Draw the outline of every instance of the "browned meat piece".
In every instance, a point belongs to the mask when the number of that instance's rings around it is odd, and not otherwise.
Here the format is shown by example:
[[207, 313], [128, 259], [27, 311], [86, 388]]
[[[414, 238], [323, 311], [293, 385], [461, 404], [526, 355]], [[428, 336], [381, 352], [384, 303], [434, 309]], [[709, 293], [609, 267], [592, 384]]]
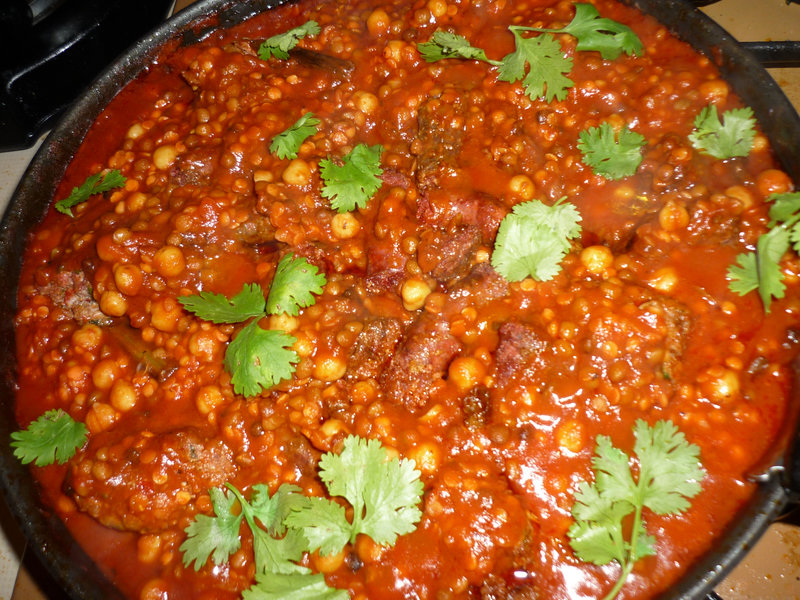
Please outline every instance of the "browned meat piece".
[[418, 188], [423, 194], [430, 189], [438, 188], [442, 175], [454, 173], [456, 169], [456, 158], [462, 147], [466, 123], [466, 103], [463, 96], [463, 92], [450, 89], [437, 96], [429, 98], [420, 105], [418, 111], [418, 134], [412, 145], [412, 152], [417, 156], [416, 181]]
[[209, 184], [218, 162], [219, 150], [214, 148], [201, 147], [189, 150], [178, 157], [169, 172], [170, 181], [174, 186], [201, 185]]
[[509, 384], [521, 368], [525, 368], [542, 353], [546, 350], [547, 344], [545, 340], [532, 326], [513, 321], [509, 321], [502, 324], [498, 329], [499, 341], [495, 354], [496, 371], [495, 375], [497, 386], [502, 388]]
[[664, 322], [667, 332], [664, 342], [664, 352], [662, 364], [662, 373], [664, 377], [670, 380], [674, 379], [681, 367], [681, 358], [685, 349], [687, 337], [691, 327], [691, 317], [688, 309], [679, 302], [664, 296], [657, 296], [646, 302], [639, 307], [658, 316]]
[[478, 428], [486, 424], [490, 411], [490, 396], [488, 388], [482, 385], [477, 385], [466, 394], [462, 401], [462, 410], [464, 414], [466, 425], [471, 428]]
[[[532, 580], [532, 576], [523, 578], [515, 578], [516, 573], [512, 573], [507, 577], [501, 577], [495, 574], [490, 574], [480, 589], [480, 598], [483, 600], [538, 600], [539, 596], [536, 591]], [[521, 570], [520, 575], [525, 574]]]
[[39, 294], [48, 297], [56, 308], [60, 309], [69, 318], [73, 319], [82, 325], [89, 323], [100, 325], [109, 325], [112, 321], [111, 317], [102, 312], [98, 303], [93, 297], [91, 284], [83, 271], [79, 270], [69, 271], [64, 270], [59, 272], [44, 285], [38, 289]]
[[142, 370], [162, 381], [174, 372], [177, 367], [176, 362], [167, 355], [164, 349], [147, 342], [143, 339], [140, 331], [130, 326], [126, 320], [120, 320], [110, 325], [106, 330], [115, 341], [137, 361], [137, 369]]
[[255, 213], [251, 213], [250, 218], [239, 226], [236, 231], [236, 236], [242, 243], [253, 246], [270, 245], [276, 245], [275, 236], [276, 231], [268, 217], [263, 216]]
[[464, 278], [448, 292], [448, 299], [441, 314], [434, 314], [426, 311], [421, 314], [408, 330], [381, 377], [388, 400], [403, 405], [413, 412], [421, 409], [428, 403], [432, 387], [445, 373], [449, 364], [461, 349], [460, 342], [450, 333], [449, 317], [460, 312], [468, 304], [479, 309], [487, 303], [506, 294], [508, 290], [508, 283], [487, 263], [480, 263]]
[[177, 525], [188, 515], [193, 515], [196, 498], [212, 487], [220, 486], [234, 475], [235, 469], [230, 449], [220, 440], [208, 440], [192, 429], [162, 434], [156, 434], [146, 431], [109, 442], [106, 436], [99, 436], [95, 445], [72, 464], [65, 486], [65, 492], [72, 496], [80, 509], [91, 515], [105, 525], [116, 529], [143, 532], [158, 532]]
[[398, 344], [403, 331], [402, 323], [397, 319], [391, 318], [374, 318], [366, 322], [350, 351], [347, 371], [348, 377], [359, 379], [376, 378], [381, 373]]
[[417, 251], [417, 261], [421, 269], [438, 281], [443, 282], [462, 277], [468, 272], [473, 255], [481, 242], [481, 235], [479, 230], [472, 226], [458, 226], [452, 232], [433, 229], [425, 231], [421, 236]]
[[[332, 74], [342, 81], [351, 73], [355, 66], [351, 61], [316, 51], [299, 47], [295, 47], [290, 53], [290, 59], [287, 64], [295, 63], [303, 66], [317, 68]], [[260, 42], [256, 40], [240, 39], [225, 46], [225, 50], [243, 54], [257, 58]]]
[[462, 225], [478, 227], [483, 243], [490, 243], [494, 241], [500, 223], [509, 211], [499, 200], [487, 194], [479, 192], [473, 192], [466, 196], [451, 192], [438, 192], [434, 191], [419, 198], [417, 205], [417, 219], [427, 225], [449, 230]]
[[422, 409], [428, 402], [432, 385], [437, 380], [443, 377], [450, 362], [461, 349], [461, 345], [450, 332], [448, 321], [439, 315], [423, 313], [406, 335], [383, 375], [383, 381], [388, 399], [393, 402], [403, 405], [413, 412]]

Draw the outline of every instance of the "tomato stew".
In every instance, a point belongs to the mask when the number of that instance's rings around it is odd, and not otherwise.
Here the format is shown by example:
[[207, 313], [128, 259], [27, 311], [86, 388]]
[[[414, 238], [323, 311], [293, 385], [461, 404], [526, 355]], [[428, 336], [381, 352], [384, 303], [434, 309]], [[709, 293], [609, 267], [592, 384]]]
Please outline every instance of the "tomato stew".
[[[439, 29], [459, 33], [495, 60], [515, 51], [509, 25], [563, 28], [576, 12], [571, 1], [354, 0], [293, 3], [163, 56], [117, 96], [97, 120], [59, 186], [58, 200], [90, 175], [114, 168], [126, 177], [125, 185], [73, 207], [74, 219], [52, 209], [29, 240], [19, 290], [17, 419], [23, 427], [49, 409], [60, 408], [88, 427], [88, 441], [68, 463], [33, 469], [46, 499], [109, 577], [132, 599], [237, 598], [255, 581], [252, 538], [243, 526], [240, 546], [223, 565], [184, 566], [180, 547], [196, 514], [213, 515], [209, 489], [231, 483], [249, 497], [253, 485], [297, 484], [306, 495], [324, 495], [316, 463], [351, 434], [379, 440], [394, 455], [415, 460], [425, 487], [418, 527], [388, 548], [363, 535], [335, 555], [305, 554], [303, 564], [355, 598], [601, 598], [619, 575], [619, 565], [596, 566], [577, 559], [567, 539], [578, 482], [593, 481], [592, 460], [598, 434], [631, 455], [634, 422], [671, 420], [699, 450], [706, 477], [686, 513], [647, 516], [647, 531], [656, 538], [656, 553], [637, 562], [619, 598], [649, 598], [668, 588], [707, 549], [754, 491], [748, 475], [773, 442], [784, 417], [798, 343], [800, 261], [787, 254], [780, 264], [787, 290], [766, 314], [758, 295], [730, 292], [727, 269], [768, 230], [768, 196], [795, 189], [759, 132], [747, 157], [719, 160], [698, 152], [688, 140], [699, 112], [711, 103], [722, 113], [742, 105], [711, 64], [654, 20], [611, 0], [595, 0], [600, 15], [630, 26], [645, 45], [643, 54], [604, 60], [596, 51], [579, 51], [569, 34], [555, 37], [574, 64], [568, 76], [574, 83], [563, 100], [533, 99], [485, 62], [453, 59], [427, 63], [416, 47]], [[292, 376], [252, 398], [236, 394], [223, 357], [242, 326], [206, 321], [186, 310], [178, 298], [207, 291], [232, 297], [250, 282], [269, 289], [278, 261], [290, 252], [317, 267], [328, 278], [322, 294], [298, 313], [264, 317], [259, 325], [291, 334], [298, 361]], [[535, 199], [551, 205], [563, 197], [577, 207], [583, 228], [552, 280], [509, 282], [490, 266], [498, 226], [514, 205]], [[381, 145], [381, 186], [364, 207], [337, 213], [321, 193], [320, 161], [344, 156], [358, 144]], [[643, 160], [634, 175], [610, 181], [586, 167], [578, 147], [580, 132], [605, 123], [644, 135]], [[303, 39], [288, 60], [258, 58], [259, 42], [312, 19], [322, 30]], [[309, 111], [321, 122], [290, 159], [270, 152], [271, 141]]]

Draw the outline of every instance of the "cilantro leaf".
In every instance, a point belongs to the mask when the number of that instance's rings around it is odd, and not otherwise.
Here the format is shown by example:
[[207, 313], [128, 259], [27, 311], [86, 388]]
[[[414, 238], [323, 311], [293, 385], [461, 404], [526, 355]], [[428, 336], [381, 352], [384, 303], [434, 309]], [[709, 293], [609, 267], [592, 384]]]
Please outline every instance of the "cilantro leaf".
[[323, 574], [296, 574], [292, 575], [269, 573], [256, 573], [256, 584], [242, 593], [242, 600], [349, 600], [350, 596], [347, 591], [329, 587], [326, 583]]
[[598, 51], [605, 60], [615, 60], [623, 51], [627, 54], [640, 56], [644, 50], [642, 42], [630, 27], [608, 18], [601, 18], [596, 8], [590, 4], [575, 4], [576, 11], [574, 18], [566, 27], [559, 29], [527, 28], [531, 30], [554, 33], [564, 33], [569, 34], [577, 38], [576, 49], [580, 51]]
[[201, 318], [216, 323], [237, 323], [245, 321], [253, 317], [263, 316], [265, 309], [264, 291], [259, 284], [245, 284], [240, 292], [230, 299], [221, 294], [209, 292], [201, 292], [197, 295], [187, 296], [181, 296], [177, 299], [186, 309]]
[[289, 51], [294, 48], [301, 39], [307, 36], [315, 36], [319, 34], [321, 30], [319, 24], [315, 21], [311, 20], [282, 34], [278, 34], [267, 39], [259, 46], [258, 53], [259, 58], [265, 61], [272, 56], [285, 60], [289, 58]]
[[782, 227], [775, 227], [767, 233], [760, 236], [758, 240], [755, 252], [744, 253], [737, 255], [737, 264], [729, 266], [728, 273], [730, 290], [742, 296], [757, 289], [764, 306], [765, 312], [769, 313], [772, 299], [782, 299], [786, 291], [779, 262], [784, 253], [788, 250], [790, 241], [789, 231]]
[[[634, 478], [628, 455], [612, 445], [608, 436], [598, 436], [592, 467], [595, 477], [595, 484], [580, 481], [571, 513], [575, 521], [567, 533], [572, 548], [579, 559], [599, 565], [617, 561], [621, 568], [620, 577], [603, 600], [611, 600], [618, 594], [637, 561], [656, 552], [655, 537], [647, 532], [643, 516], [645, 508], [658, 515], [679, 514], [689, 508], [689, 500], [700, 492], [705, 472], [699, 462], [699, 447], [687, 442], [684, 436], [671, 421], [660, 421], [651, 426], [639, 419], [634, 426], [635, 443], [634, 448], [638, 464], [638, 476]], [[633, 512], [631, 530], [626, 529], [626, 519]]]
[[[563, 100], [567, 97], [568, 90], [574, 83], [564, 75], [572, 70], [572, 59], [564, 56], [561, 46], [552, 35], [546, 34], [524, 39], [520, 33], [526, 28], [518, 26], [509, 26], [515, 40], [515, 51], [505, 56], [498, 68], [498, 79], [512, 83], [521, 80], [527, 95], [532, 99], [545, 98], [548, 103], [554, 99]], [[525, 74], [526, 64], [528, 69]]]
[[84, 424], [74, 420], [71, 416], [61, 409], [53, 409], [46, 412], [30, 423], [26, 429], [10, 433], [11, 445], [14, 454], [24, 465], [32, 462], [39, 467], [50, 465], [55, 462], [62, 464], [69, 460], [85, 442], [89, 431]]
[[747, 156], [752, 148], [755, 135], [755, 120], [752, 109], [748, 107], [726, 111], [720, 120], [716, 106], [710, 105], [703, 108], [695, 119], [695, 130], [689, 135], [689, 139], [696, 150], [718, 159]]
[[357, 207], [364, 208], [370, 198], [381, 186], [382, 182], [379, 176], [383, 173], [380, 163], [380, 157], [383, 150], [382, 146], [377, 145], [370, 147], [364, 144], [359, 144], [343, 158], [343, 164], [339, 165], [328, 159], [319, 162], [320, 173], [323, 183], [321, 195], [331, 201], [331, 207], [339, 212], [348, 212], [353, 210]]
[[594, 127], [580, 132], [578, 147], [583, 156], [583, 163], [592, 168], [594, 173], [612, 180], [620, 179], [634, 174], [642, 161], [641, 148], [645, 143], [645, 138], [640, 134], [624, 127], [617, 136], [609, 123], [605, 122], [598, 127]]
[[119, 170], [111, 170], [104, 173], [99, 173], [88, 176], [80, 186], [75, 187], [67, 198], [62, 199], [55, 203], [56, 210], [71, 217], [74, 217], [71, 208], [87, 200], [92, 195], [103, 193], [110, 190], [124, 186], [127, 180]]
[[353, 521], [349, 524], [344, 517], [344, 512], [334, 507], [324, 510], [294, 512], [286, 518], [290, 527], [301, 528], [309, 541], [311, 550], [320, 549], [321, 554], [338, 552], [348, 540], [353, 543], [359, 533], [366, 534], [379, 544], [394, 544], [397, 536], [413, 531], [422, 514], [418, 507], [423, 491], [423, 486], [413, 461], [388, 457], [386, 451], [377, 440], [366, 440], [350, 435], [344, 442], [340, 455], [329, 453], [320, 459], [320, 477], [331, 495], [345, 498], [353, 506]]
[[570, 247], [570, 240], [578, 236], [581, 230], [579, 223], [582, 218], [573, 204], [565, 202], [563, 198], [551, 207], [537, 200], [517, 204], [501, 223], [496, 237], [494, 250], [491, 257], [491, 264], [501, 275], [510, 281], [519, 281], [529, 276], [539, 281], [546, 281], [553, 278], [561, 269], [560, 264]]
[[209, 492], [215, 516], [211, 517], [203, 514], [198, 514], [185, 530], [187, 537], [179, 548], [183, 555], [183, 565], [189, 567], [194, 561], [194, 568], [197, 572], [207, 561], [210, 556], [215, 564], [224, 564], [232, 554], [240, 548], [240, 540], [239, 533], [242, 516], [233, 514], [232, 509], [237, 499], [234, 494], [225, 492], [218, 488], [211, 488]]
[[470, 60], [480, 60], [495, 65], [499, 65], [500, 61], [494, 61], [487, 58], [484, 50], [471, 45], [467, 39], [460, 35], [443, 31], [436, 31], [428, 42], [418, 43], [417, 47], [423, 58], [428, 62], [433, 62], [444, 59], [451, 58], [460, 58]]
[[315, 133], [320, 122], [311, 112], [306, 112], [291, 126], [282, 132], [273, 137], [270, 146], [270, 152], [276, 154], [278, 158], [283, 159], [289, 158], [293, 159], [297, 157], [297, 152], [304, 141]]
[[227, 348], [224, 359], [225, 367], [232, 376], [231, 380], [235, 393], [247, 396], [255, 396], [277, 384], [282, 380], [291, 378], [294, 371], [294, 364], [300, 361], [295, 351], [288, 349], [296, 342], [295, 338], [282, 331], [262, 329], [257, 320], [253, 320], [240, 331]]
[[305, 258], [295, 256], [290, 252], [280, 260], [273, 279], [266, 305], [266, 312], [272, 314], [287, 313], [294, 316], [298, 315], [300, 307], [307, 307], [312, 305], [315, 301], [313, 294], [321, 294], [326, 283], [326, 275], [319, 273], [316, 266], [309, 264]]

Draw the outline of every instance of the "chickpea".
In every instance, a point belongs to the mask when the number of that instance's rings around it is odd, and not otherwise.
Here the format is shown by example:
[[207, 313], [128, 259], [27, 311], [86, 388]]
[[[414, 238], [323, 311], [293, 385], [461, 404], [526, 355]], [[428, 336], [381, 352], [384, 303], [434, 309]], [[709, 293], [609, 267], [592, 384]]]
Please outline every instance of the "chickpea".
[[664, 231], [672, 232], [682, 229], [688, 225], [689, 221], [689, 215], [687, 209], [682, 205], [673, 201], [668, 201], [659, 212], [659, 224]]
[[141, 289], [143, 282], [143, 276], [139, 267], [135, 265], [123, 264], [114, 267], [114, 281], [118, 290], [124, 294], [131, 296], [136, 295]]
[[140, 123], [136, 123], [131, 126], [127, 132], [126, 137], [129, 139], [136, 140], [143, 136], [146, 132], [145, 128]]
[[292, 332], [296, 340], [291, 349], [297, 353], [300, 358], [306, 358], [312, 356], [316, 349], [316, 338], [313, 333], [306, 331]]
[[427, 4], [428, 8], [433, 16], [436, 18], [440, 18], [446, 15], [448, 10], [448, 6], [445, 0], [429, 0]]
[[378, 98], [372, 93], [360, 90], [354, 93], [353, 99], [356, 109], [366, 115], [374, 114], [378, 107]]
[[605, 246], [599, 245], [585, 247], [581, 252], [579, 258], [582, 265], [591, 273], [595, 275], [601, 275], [613, 265], [614, 258], [610, 249]]
[[178, 247], [170, 245], [166, 245], [158, 250], [153, 257], [153, 266], [159, 274], [165, 277], [174, 277], [179, 275], [184, 271], [186, 264], [185, 258], [182, 250]]
[[790, 192], [792, 189], [792, 182], [788, 175], [784, 172], [776, 169], [769, 169], [758, 175], [756, 182], [757, 191], [765, 198], [773, 194]]
[[253, 182], [262, 182], [271, 183], [274, 179], [273, 172], [266, 170], [256, 170], [253, 174]]
[[409, 311], [414, 311], [420, 309], [425, 303], [425, 301], [432, 291], [429, 285], [422, 279], [414, 277], [405, 281], [401, 288], [401, 295], [405, 309]]
[[156, 534], [147, 534], [139, 537], [137, 544], [137, 555], [139, 560], [147, 564], [155, 563], [159, 556], [161, 548], [161, 537]]
[[386, 59], [397, 63], [401, 62], [403, 51], [405, 47], [405, 43], [400, 40], [391, 40], [385, 46], [383, 54]]
[[324, 556], [317, 552], [313, 553], [311, 556], [311, 560], [316, 570], [322, 573], [331, 573], [335, 571], [343, 564], [346, 553], [344, 548], [340, 552], [331, 554]]
[[213, 360], [219, 348], [219, 343], [215, 335], [212, 331], [205, 330], [201, 330], [194, 333], [189, 340], [189, 352], [200, 360], [205, 362], [209, 362]]
[[308, 162], [300, 158], [296, 158], [291, 161], [282, 174], [282, 179], [286, 184], [300, 187], [309, 185], [311, 182], [311, 169]]
[[181, 316], [181, 307], [176, 301], [170, 298], [154, 301], [151, 305], [151, 320], [150, 324], [155, 328], [164, 332], [172, 332], [177, 329], [178, 321]]
[[271, 315], [268, 320], [268, 328], [274, 330], [280, 330], [288, 333], [292, 333], [298, 328], [299, 324], [298, 318], [288, 314], [289, 313], [279, 313], [281, 314]]
[[441, 460], [441, 453], [438, 445], [434, 443], [423, 442], [412, 447], [406, 457], [415, 461], [416, 465], [420, 472], [426, 475], [432, 475], [436, 473], [439, 467]]
[[322, 381], [329, 382], [335, 381], [344, 376], [347, 366], [345, 361], [338, 357], [329, 355], [323, 355], [316, 360], [313, 370], [313, 377]]
[[100, 309], [106, 314], [113, 317], [123, 316], [127, 312], [128, 305], [127, 301], [123, 295], [116, 291], [111, 290], [103, 292], [100, 298]]
[[452, 361], [448, 369], [448, 379], [461, 390], [464, 391], [471, 389], [481, 381], [486, 373], [486, 368], [484, 364], [478, 360], [472, 357], [459, 357]]
[[571, 452], [578, 452], [584, 447], [584, 429], [581, 423], [573, 420], [567, 420], [558, 426], [555, 433], [557, 443], [563, 448]]
[[168, 144], [158, 147], [153, 153], [153, 162], [157, 169], [162, 170], [170, 169], [177, 157], [177, 151], [174, 145]]
[[72, 343], [76, 346], [90, 352], [98, 349], [102, 341], [103, 333], [101, 328], [92, 324], [87, 324], [74, 332], [72, 336]]
[[373, 10], [367, 18], [367, 29], [371, 36], [377, 36], [384, 35], [388, 32], [391, 22], [388, 14], [383, 9], [379, 8], [374, 10]]
[[92, 379], [95, 386], [99, 389], [106, 390], [110, 389], [119, 374], [119, 370], [115, 361], [111, 359], [103, 359], [96, 364], [92, 370]]
[[510, 193], [526, 201], [534, 198], [535, 188], [533, 181], [526, 175], [517, 175], [512, 177], [509, 183], [509, 189]]
[[137, 393], [135, 388], [127, 381], [123, 379], [117, 379], [112, 385], [110, 393], [110, 402], [113, 408], [121, 412], [126, 412], [132, 409], [135, 405], [137, 401]]
[[343, 213], [337, 213], [331, 221], [331, 229], [334, 236], [338, 239], [349, 239], [355, 236], [360, 231], [360, 224], [357, 218], [350, 212]]
[[678, 282], [677, 274], [673, 267], [665, 267], [658, 270], [650, 277], [649, 282], [650, 285], [657, 290], [664, 293], [669, 293], [674, 289]]
[[708, 379], [701, 384], [701, 388], [705, 394], [707, 394], [711, 400], [721, 404], [726, 404], [734, 399], [738, 396], [740, 388], [739, 375], [733, 370], [726, 368], [712, 369], [711, 368]]
[[725, 190], [726, 196], [739, 200], [743, 208], [747, 209], [753, 205], [753, 197], [749, 190], [742, 186], [738, 185], [736, 186], [732, 186]]
[[169, 586], [166, 581], [160, 578], [154, 578], [145, 583], [139, 595], [139, 600], [162, 600], [167, 597], [170, 591]]
[[720, 104], [726, 100], [729, 94], [729, 87], [727, 83], [719, 79], [714, 79], [700, 84], [698, 91], [706, 103]]
[[117, 421], [118, 416], [115, 410], [108, 404], [101, 402], [97, 402], [92, 405], [87, 414], [85, 423], [90, 433], [98, 433], [109, 429]]
[[195, 397], [195, 404], [199, 412], [204, 415], [207, 415], [213, 411], [222, 404], [224, 397], [219, 387], [215, 385], [208, 385], [201, 388], [198, 391]]

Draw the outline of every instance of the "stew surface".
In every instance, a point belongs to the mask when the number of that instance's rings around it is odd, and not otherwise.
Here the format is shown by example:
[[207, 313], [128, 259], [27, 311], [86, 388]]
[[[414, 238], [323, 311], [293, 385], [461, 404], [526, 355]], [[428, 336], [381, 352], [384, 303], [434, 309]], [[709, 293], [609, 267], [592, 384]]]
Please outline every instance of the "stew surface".
[[[453, 59], [426, 63], [417, 47], [439, 29], [458, 33], [496, 60], [515, 50], [509, 24], [559, 28], [572, 21], [576, 7], [567, 1], [351, 0], [292, 4], [163, 56], [110, 104], [89, 133], [53, 200], [64, 198], [89, 175], [116, 168], [126, 184], [73, 207], [74, 219], [52, 209], [30, 239], [20, 285], [17, 323], [19, 368], [18, 421], [23, 427], [49, 409], [60, 408], [88, 427], [88, 441], [66, 464], [33, 468], [45, 497], [112, 580], [132, 599], [238, 598], [254, 581], [252, 536], [243, 525], [240, 548], [224, 563], [185, 567], [180, 549], [197, 514], [213, 515], [209, 490], [231, 483], [249, 498], [254, 485], [296, 484], [307, 495], [324, 495], [317, 462], [351, 435], [379, 440], [391, 455], [414, 460], [424, 485], [417, 528], [387, 548], [363, 535], [336, 555], [305, 554], [301, 562], [356, 599], [421, 598], [602, 598], [620, 573], [616, 562], [600, 567], [577, 559], [567, 537], [579, 481], [593, 481], [592, 460], [599, 434], [632, 455], [634, 422], [671, 420], [700, 451], [703, 488], [681, 515], [646, 514], [647, 531], [656, 538], [656, 554], [638, 561], [619, 598], [649, 598], [670, 586], [727, 525], [754, 489], [747, 476], [769, 450], [786, 414], [798, 337], [800, 263], [788, 254], [781, 263], [787, 290], [767, 314], [757, 294], [730, 292], [728, 268], [768, 230], [768, 196], [795, 189], [759, 133], [748, 156], [722, 160], [700, 153], [689, 141], [697, 114], [711, 103], [722, 112], [742, 106], [712, 65], [653, 20], [611, 0], [593, 2], [601, 15], [633, 28], [645, 52], [606, 60], [596, 51], [580, 51], [569, 34], [554, 37], [573, 64], [565, 99], [533, 99], [486, 62]], [[317, 267], [328, 280], [311, 307], [261, 318], [260, 327], [290, 333], [297, 358], [293, 375], [251, 397], [236, 393], [223, 359], [242, 326], [201, 320], [178, 299], [208, 291], [231, 298], [252, 282], [268, 290], [280, 259], [290, 253]], [[563, 197], [578, 208], [581, 230], [553, 279], [510, 282], [490, 266], [498, 227], [514, 205], [535, 199], [551, 206]], [[359, 144], [381, 145], [381, 186], [363, 207], [339, 213], [321, 193], [320, 161], [337, 161]], [[634, 174], [614, 181], [593, 173], [578, 149], [581, 132], [605, 123], [644, 135], [643, 161]], [[321, 33], [303, 38], [287, 60], [258, 58], [261, 41], [314, 19]], [[291, 159], [270, 152], [271, 141], [309, 111], [320, 123]]]

